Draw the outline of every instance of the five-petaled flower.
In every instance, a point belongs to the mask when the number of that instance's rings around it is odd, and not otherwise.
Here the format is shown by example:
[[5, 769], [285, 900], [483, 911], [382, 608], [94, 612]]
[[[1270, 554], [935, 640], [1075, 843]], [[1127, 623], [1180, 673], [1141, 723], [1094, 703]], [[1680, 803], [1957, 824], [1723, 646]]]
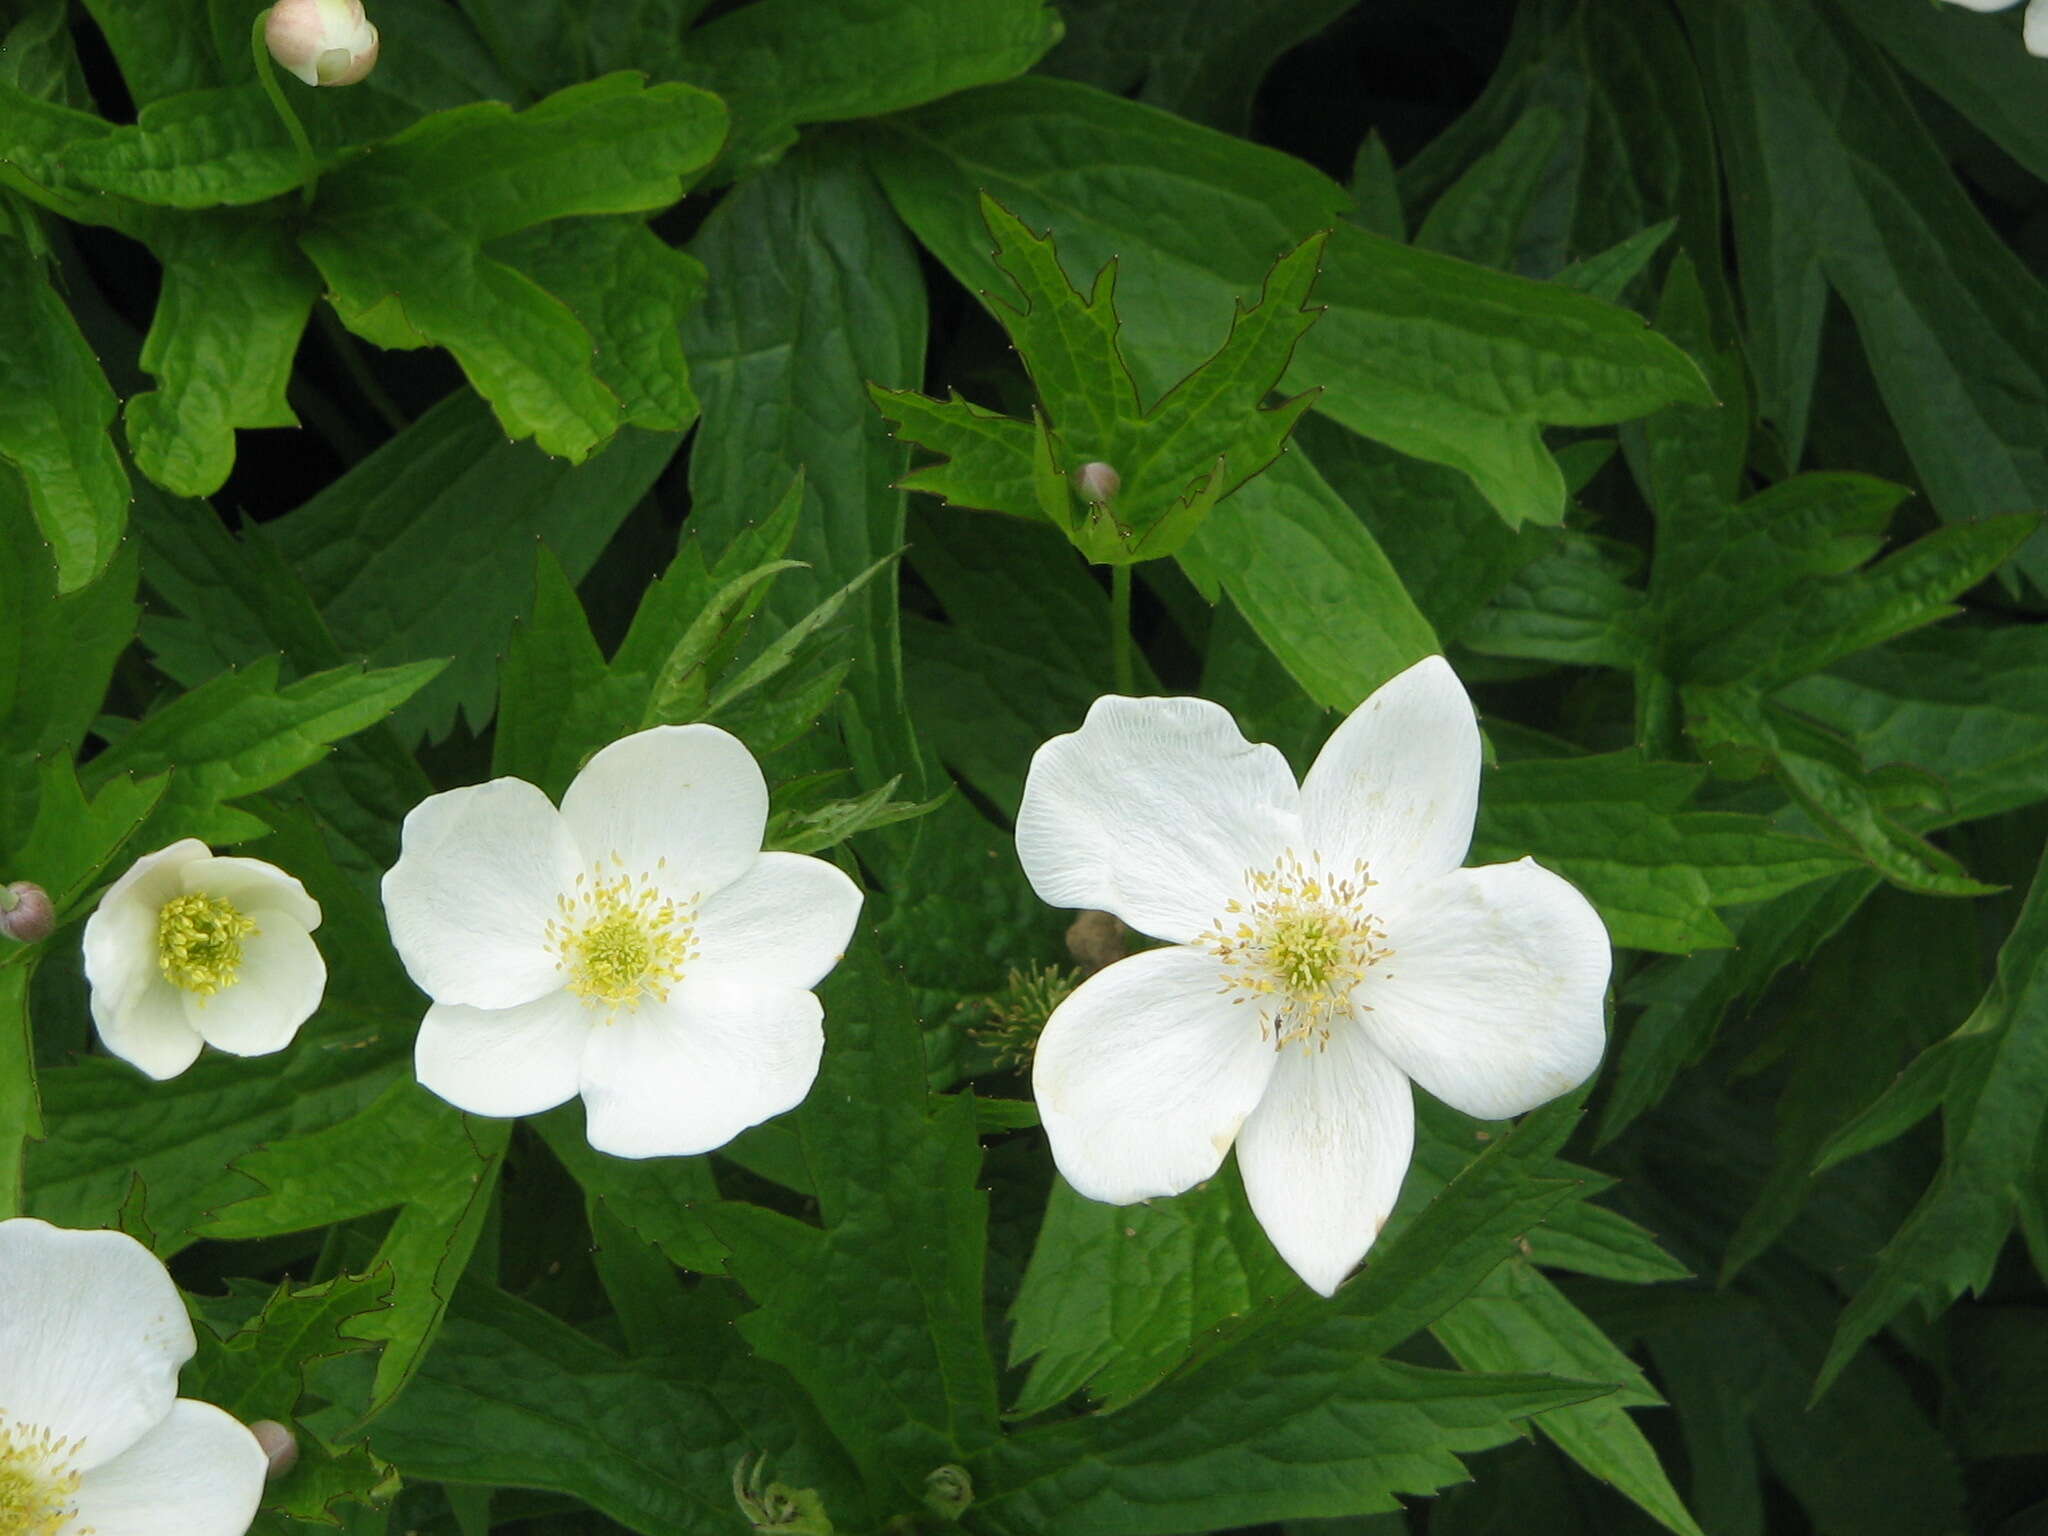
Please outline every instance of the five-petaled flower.
[[1278, 750], [1246, 741], [1225, 709], [1197, 698], [1098, 698], [1079, 731], [1047, 741], [1033, 759], [1017, 824], [1019, 857], [1038, 895], [1056, 906], [1101, 908], [1169, 945], [1133, 954], [1088, 978], [1053, 1014], [1038, 1045], [1033, 1087], [1059, 1170], [1082, 1195], [1118, 1204], [1178, 1193], [1213, 1175], [1234, 1142], [1251, 1206], [1282, 1257], [1315, 1289], [1329, 1295], [1370, 1246], [1393, 1206], [1413, 1150], [1412, 1079], [1455, 1108], [1486, 1119], [1512, 1116], [1574, 1088], [1601, 1057], [1610, 948], [1602, 921], [1573, 885], [1529, 861], [1464, 869], [1478, 798], [1482, 748], [1470, 700], [1445, 660], [1432, 656], [1385, 684], [1338, 727], [1299, 787]]
[[538, 1113], [582, 1094], [592, 1146], [625, 1158], [702, 1153], [802, 1101], [816, 1075], [823, 1044], [821, 1006], [811, 990], [841, 958], [862, 904], [858, 887], [827, 861], [761, 849], [769, 798], [759, 766], [738, 739], [711, 725], [653, 727], [600, 750], [568, 786], [559, 811], [535, 785], [509, 777], [428, 797], [405, 818], [402, 855], [382, 883], [391, 937], [412, 978], [433, 1000], [417, 1039], [419, 1081], [462, 1109], [497, 1117]]
[[115, 1231], [70, 1231], [28, 1217], [0, 1221], [0, 1533], [25, 1536], [242, 1536], [258, 1509], [267, 1465], [264, 1451], [251, 1432], [215, 1405], [177, 1397], [178, 1369], [195, 1354], [196, 1340], [183, 1302], [160, 1261], [131, 1237]]
[[264, 40], [275, 61], [309, 86], [346, 86], [362, 80], [374, 68], [380, 48], [377, 28], [368, 21], [362, 0], [277, 0], [264, 17]]
[[324, 991], [327, 968], [309, 933], [321, 924], [321, 909], [298, 881], [269, 863], [244, 857], [215, 856], [197, 839], [185, 839], [139, 859], [106, 891], [84, 929], [83, 950], [93, 1018], [106, 1048], [160, 1081], [189, 1068], [205, 1043], [236, 1055], [255, 1056], [282, 1050], [318, 1006]]
[[[2048, 56], [2048, 0], [2029, 0], [2022, 28], [2024, 45], [2028, 52], [2036, 56]], [[1949, 0], [1949, 2], [1977, 12], [1989, 12], [2006, 10], [2020, 3], [2020, 0]]]

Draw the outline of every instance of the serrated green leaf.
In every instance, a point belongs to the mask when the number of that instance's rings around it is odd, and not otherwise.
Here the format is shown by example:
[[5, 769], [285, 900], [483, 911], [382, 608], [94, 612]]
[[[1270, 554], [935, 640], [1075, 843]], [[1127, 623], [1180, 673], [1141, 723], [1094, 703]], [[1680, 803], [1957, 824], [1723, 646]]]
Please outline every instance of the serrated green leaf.
[[429, 118], [322, 180], [312, 220], [299, 236], [346, 324], [380, 347], [445, 346], [492, 405], [507, 437], [534, 437], [542, 450], [580, 462], [615, 434], [622, 420], [620, 401], [596, 372], [591, 332], [568, 309], [525, 275], [482, 251], [482, 245], [555, 218], [659, 209], [681, 197], [684, 176], [708, 163], [724, 133], [724, 110], [715, 98], [678, 83], [649, 88], [621, 73], [573, 86], [516, 115], [501, 103], [480, 103]]
[[1816, 840], [1787, 835], [1755, 815], [1682, 809], [1705, 775], [1698, 767], [1644, 761], [1632, 752], [1581, 758], [1522, 761], [1503, 765], [1486, 777], [1472, 856], [1479, 863], [1531, 856], [1574, 881], [1600, 911], [1617, 945], [1679, 953], [1731, 944], [1734, 939], [1713, 908], [1769, 899], [1852, 866], [1848, 858]]
[[600, 1203], [612, 1218], [647, 1242], [656, 1245], [674, 1266], [702, 1273], [722, 1274], [726, 1247], [712, 1234], [705, 1211], [721, 1197], [708, 1157], [635, 1160], [610, 1156], [589, 1146], [580, 1104], [573, 1103], [533, 1119], [534, 1127], [591, 1200]]
[[[1110, 465], [1119, 483], [1110, 495], [1056, 491], [1048, 515], [1092, 561], [1123, 564], [1172, 553], [1199, 527], [1210, 506], [1270, 465], [1313, 396], [1305, 393], [1271, 408], [1264, 403], [1316, 313], [1304, 307], [1323, 243], [1314, 237], [1279, 260], [1266, 279], [1258, 305], [1237, 310], [1223, 347], [1147, 408], [1119, 343], [1114, 264], [1102, 266], [1086, 296], [1070, 283], [1049, 235], [1036, 236], [996, 200], [984, 194], [981, 211], [996, 245], [994, 259], [1022, 300], [989, 299], [1037, 389], [1039, 435], [1023, 438], [1021, 422], [997, 430], [984, 414], [957, 397], [946, 405], [917, 397], [899, 412], [897, 392], [871, 388], [876, 404], [906, 438], [939, 453], [962, 449], [964, 458], [909, 475], [904, 486], [943, 495], [955, 505], [1029, 516], [1040, 504], [1039, 475], [1015, 455], [1047, 449], [1051, 473], [1066, 478], [1091, 462]], [[1029, 500], [1016, 497], [1026, 482], [1035, 487]], [[918, 436], [919, 424], [937, 429], [929, 439]]]
[[1561, 529], [1546, 540], [1552, 547], [1523, 566], [1461, 632], [1460, 642], [1483, 654], [1632, 670], [1646, 658], [1645, 593], [1628, 581], [1639, 559], [1634, 549]]
[[45, 280], [41, 263], [13, 236], [0, 233], [0, 332], [11, 339], [0, 357], [0, 459], [21, 474], [34, 515], [55, 557], [59, 593], [77, 590], [103, 571], [113, 558], [125, 526], [130, 495], [127, 475], [107, 435], [115, 401], [97, 360], [65, 304]]
[[[136, 122], [67, 148], [59, 159], [65, 174], [79, 184], [147, 204], [187, 210], [258, 203], [295, 189], [305, 177], [298, 153], [276, 112], [254, 82], [229, 88], [193, 91], [144, 105]], [[340, 157], [327, 155], [324, 170]]]
[[2044, 858], [2019, 917], [1999, 952], [1996, 979], [1974, 1011], [1954, 1033], [1917, 1058], [1877, 1102], [1833, 1138], [1820, 1155], [1821, 1167], [1897, 1134], [1939, 1102], [1943, 1110], [1944, 1158], [1934, 1181], [1880, 1256], [1874, 1273], [1844, 1312], [1815, 1389], [1824, 1392], [1863, 1343], [1915, 1299], [1942, 1308], [1967, 1289], [1982, 1293], [2018, 1213], [2018, 1185], [2041, 1176], [2033, 1159], [2048, 1106], [2048, 858]]
[[275, 785], [322, 758], [329, 743], [379, 722], [431, 680], [444, 664], [435, 660], [373, 671], [359, 666], [337, 668], [279, 687], [279, 658], [273, 655], [200, 686], [143, 720], [92, 761], [86, 781], [98, 787], [123, 774], [142, 775], [170, 771], [170, 783], [149, 822], [147, 835], [161, 845], [189, 835], [211, 843], [234, 843], [262, 834], [268, 827], [259, 817], [226, 803]]
[[981, 1318], [986, 1197], [975, 1185], [980, 1160], [971, 1097], [928, 1098], [921, 1041], [905, 988], [859, 945], [820, 989], [833, 1040], [816, 1085], [794, 1119], [818, 1201], [821, 1228], [756, 1206], [728, 1204], [711, 1212], [712, 1232], [732, 1250], [728, 1268], [757, 1306], [739, 1324], [755, 1351], [791, 1371], [854, 1458], [874, 1492], [904, 1510], [919, 1507], [925, 1475], [935, 1466], [962, 1461], [998, 1439], [995, 1377]]

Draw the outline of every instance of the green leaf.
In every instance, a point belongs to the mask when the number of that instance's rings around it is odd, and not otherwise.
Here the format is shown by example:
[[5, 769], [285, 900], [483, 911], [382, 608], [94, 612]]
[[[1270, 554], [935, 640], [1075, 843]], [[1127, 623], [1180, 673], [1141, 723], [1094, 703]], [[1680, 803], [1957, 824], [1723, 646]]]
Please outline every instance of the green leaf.
[[1318, 704], [1347, 711], [1408, 665], [1442, 648], [1368, 528], [1322, 477], [1306, 453], [1297, 447], [1230, 499], [1219, 504], [1182, 552], [1181, 564], [1201, 585], [1212, 581], [1225, 592], [1287, 671]]
[[544, 542], [571, 580], [582, 580], [611, 536], [674, 455], [677, 439], [664, 434], [629, 433], [608, 452], [581, 469], [543, 459], [529, 445], [509, 443], [475, 396], [460, 390], [294, 512], [263, 526], [262, 534], [304, 582], [342, 649], [388, 665], [427, 655], [454, 658], [397, 718], [400, 733], [442, 738], [461, 715], [477, 733], [491, 720], [497, 692], [497, 660], [532, 592], [532, 542]]
[[1640, 562], [1636, 550], [1588, 535], [1560, 530], [1548, 540], [1552, 548], [1524, 565], [1474, 618], [1458, 638], [1470, 648], [1483, 654], [1633, 670], [1645, 657], [1645, 594], [1626, 580]]
[[[2048, 469], [2037, 450], [2048, 427], [2048, 384], [2040, 360], [2048, 351], [2048, 292], [1989, 223], [1958, 179], [1883, 55], [1853, 29], [1844, 8], [1802, 1], [1765, 8], [1685, 5], [1729, 164], [1739, 252], [1748, 292], [1764, 296], [1751, 349], [1765, 406], [1796, 459], [1803, 438], [1827, 288], [1841, 295], [1892, 419], [1935, 508], [1946, 521], [1963, 523], [2042, 504], [2048, 497]], [[2037, 531], [2018, 558], [2038, 582], [2048, 578], [2048, 535]]]
[[312, 221], [300, 236], [345, 324], [384, 347], [445, 346], [492, 406], [507, 437], [534, 437], [542, 450], [580, 462], [615, 434], [623, 419], [620, 401], [597, 372], [591, 332], [568, 307], [522, 273], [485, 252], [482, 245], [546, 221], [576, 215], [635, 212], [664, 207], [681, 197], [684, 176], [708, 163], [724, 133], [725, 116], [717, 99], [678, 83], [649, 88], [621, 73], [572, 87], [517, 115], [501, 103], [482, 103], [436, 115], [322, 179]]
[[171, 772], [170, 784], [151, 819], [149, 831], [160, 843], [190, 836], [212, 843], [233, 843], [261, 835], [268, 827], [258, 816], [226, 804], [285, 780], [324, 756], [327, 745], [382, 720], [435, 676], [444, 664], [431, 661], [377, 670], [356, 666], [337, 668], [279, 687], [279, 657], [272, 655], [199, 687], [142, 720], [90, 763], [88, 783], [103, 786], [119, 775]]
[[0, 232], [0, 330], [10, 341], [0, 359], [0, 459], [21, 473], [35, 518], [55, 557], [59, 593], [75, 591], [103, 571], [114, 556], [124, 528], [130, 496], [127, 475], [107, 434], [115, 402], [96, 358], [66, 306], [44, 278], [41, 262], [11, 236]]
[[751, 1205], [728, 1204], [710, 1213], [713, 1232], [732, 1250], [728, 1268], [758, 1307], [739, 1322], [742, 1334], [760, 1355], [790, 1370], [855, 1460], [875, 1494], [905, 1509], [919, 1507], [925, 1474], [941, 1463], [959, 1463], [998, 1439], [995, 1381], [981, 1318], [987, 1197], [975, 1186], [980, 1160], [971, 1096], [928, 1099], [921, 1041], [906, 992], [868, 949], [856, 948], [819, 990], [831, 1028], [831, 1048], [809, 1097], [794, 1118], [818, 1202], [821, 1227]]
[[798, 126], [877, 116], [915, 106], [966, 88], [1011, 78], [1029, 68], [1061, 35], [1060, 17], [1040, 0], [966, 0], [936, 8], [901, 0], [876, 5], [840, 0], [760, 0], [714, 17], [687, 35], [679, 75], [729, 102], [735, 122], [724, 156], [730, 174], [742, 175], [776, 158], [795, 140]]
[[[801, 470], [805, 479], [804, 506], [787, 553], [810, 567], [780, 579], [764, 604], [771, 625], [790, 625], [904, 541], [905, 495], [891, 486], [904, 470], [906, 454], [862, 396], [866, 381], [894, 387], [921, 383], [926, 365], [926, 299], [916, 251], [849, 143], [829, 139], [802, 145], [775, 168], [747, 179], [717, 204], [691, 248], [711, 274], [706, 301], [686, 319], [684, 335], [704, 413], [690, 456], [691, 524], [707, 547], [721, 548], [741, 534], [767, 501]], [[856, 642], [844, 698], [836, 712], [863, 789], [901, 773], [915, 793], [924, 790], [919, 749], [904, 704], [895, 581], [886, 579], [869, 586], [853, 606]]]
[[1876, 1269], [1844, 1312], [1815, 1391], [1825, 1391], [1862, 1344], [1914, 1300], [1939, 1310], [1967, 1289], [1983, 1293], [2017, 1214], [2019, 1185], [2043, 1176], [2034, 1161], [2048, 1102], [2048, 858], [2044, 858], [2019, 917], [1999, 952], [1996, 978], [1974, 1011], [1954, 1033], [1919, 1056], [1875, 1104], [1833, 1138], [1821, 1155], [1820, 1167], [1897, 1135], [1939, 1102], [1943, 1112], [1943, 1160], [1936, 1178], [1878, 1259]]
[[681, 339], [682, 323], [702, 291], [706, 272], [696, 259], [669, 246], [638, 219], [622, 217], [561, 221], [526, 230], [492, 243], [487, 254], [518, 270], [566, 304], [592, 336], [597, 377], [618, 398], [623, 424], [658, 432], [678, 432], [688, 427], [698, 414]]
[[1780, 832], [1757, 815], [1682, 809], [1704, 777], [1701, 767], [1647, 761], [1627, 751], [1590, 757], [1513, 762], [1495, 769], [1483, 784], [1472, 858], [1479, 863], [1530, 856], [1576, 883], [1600, 911], [1616, 945], [1682, 954], [1735, 942], [1713, 908], [1769, 899], [1850, 867], [1848, 858], [1817, 841]]
[[1668, 1530], [1684, 1536], [1700, 1536], [1700, 1528], [1677, 1495], [1655, 1451], [1625, 1409], [1662, 1404], [1634, 1362], [1528, 1262], [1512, 1260], [1496, 1269], [1476, 1290], [1435, 1321], [1431, 1332], [1467, 1370], [1544, 1372], [1576, 1379], [1612, 1381], [1618, 1390], [1606, 1396], [1538, 1414], [1533, 1423], [1593, 1477], [1612, 1484]]
[[[144, 105], [136, 122], [66, 148], [59, 160], [68, 177], [81, 185], [148, 204], [187, 210], [259, 203], [295, 189], [305, 179], [298, 153], [277, 114], [258, 85], [251, 83], [224, 89], [194, 91]], [[321, 169], [332, 167], [338, 157], [327, 155]]]
[[[1098, 563], [1128, 563], [1172, 553], [1191, 535], [1211, 506], [1273, 462], [1313, 394], [1305, 393], [1271, 408], [1263, 405], [1315, 314], [1304, 306], [1323, 242], [1313, 238], [1282, 258], [1268, 275], [1258, 305], [1237, 311], [1223, 347], [1148, 408], [1119, 343], [1113, 263], [1100, 269], [1087, 296], [1070, 285], [1049, 235], [1035, 236], [1013, 215], [985, 194], [981, 211], [996, 242], [995, 260], [1016, 286], [1022, 304], [990, 300], [1032, 379], [1052, 471], [1063, 480], [1091, 462], [1110, 465], [1120, 484], [1106, 496], [1056, 491], [1049, 513], [1077, 547]], [[1041, 498], [1015, 499], [1021, 483], [1037, 478], [1018, 455], [1038, 452], [1038, 435], [1025, 437], [1022, 422], [991, 436], [991, 422], [958, 397], [944, 405], [921, 398], [899, 413], [896, 392], [870, 389], [877, 405], [906, 438], [943, 455], [962, 445], [967, 459], [920, 468], [902, 482], [963, 506], [1031, 516]], [[972, 478], [998, 442], [1013, 462], [987, 464], [985, 483]]]
[[480, 1233], [510, 1130], [510, 1122], [464, 1116], [406, 1077], [397, 1080], [359, 1114], [326, 1128], [269, 1142], [235, 1161], [236, 1171], [263, 1187], [260, 1192], [222, 1207], [198, 1231], [214, 1239], [254, 1238], [304, 1230], [400, 1207], [369, 1270], [387, 1265], [391, 1275], [390, 1305], [358, 1326], [359, 1336], [384, 1342], [369, 1399], [344, 1437], [352, 1439], [396, 1398], [426, 1356]]
[[225, 214], [156, 220], [149, 234], [150, 247], [164, 266], [163, 286], [141, 361], [160, 387], [131, 396], [124, 408], [128, 438], [138, 469], [178, 496], [207, 496], [221, 488], [233, 466], [236, 428], [296, 427], [299, 420], [285, 398], [293, 359], [319, 289], [318, 276], [298, 252], [284, 227], [268, 220]]
[[33, 1025], [29, 1007], [29, 989], [33, 966], [19, 962], [0, 967], [0, 1127], [0, 1219], [8, 1219], [24, 1214], [23, 1155], [26, 1142], [42, 1136], [44, 1129], [35, 1065]]
[[633, 1160], [606, 1155], [589, 1146], [580, 1104], [574, 1103], [534, 1118], [531, 1123], [593, 1202], [599, 1203], [614, 1220], [656, 1247], [677, 1267], [702, 1273], [723, 1274], [727, 1249], [711, 1232], [706, 1210], [721, 1197], [708, 1157]]
[[749, 1357], [731, 1323], [738, 1299], [727, 1286], [692, 1290], [668, 1351], [656, 1358], [627, 1360], [544, 1311], [473, 1278], [460, 1292], [441, 1340], [406, 1394], [375, 1426], [375, 1444], [410, 1476], [474, 1485], [549, 1489], [572, 1495], [628, 1529], [652, 1536], [725, 1536], [741, 1527], [730, 1489], [733, 1465], [744, 1455], [766, 1454], [776, 1480], [823, 1490], [830, 1514], [849, 1531], [873, 1528], [853, 1469], [786, 1380]]
[[1151, 1388], [1213, 1331], [1262, 1303], [1299, 1290], [1299, 1284], [1266, 1240], [1245, 1199], [1234, 1160], [1204, 1185], [1173, 1199], [1120, 1208], [1077, 1195], [1063, 1180], [1054, 1181], [1032, 1261], [1012, 1308], [1011, 1367], [1029, 1366], [1030, 1374], [1008, 1416], [1024, 1419], [1054, 1406], [1084, 1387], [1114, 1411]]

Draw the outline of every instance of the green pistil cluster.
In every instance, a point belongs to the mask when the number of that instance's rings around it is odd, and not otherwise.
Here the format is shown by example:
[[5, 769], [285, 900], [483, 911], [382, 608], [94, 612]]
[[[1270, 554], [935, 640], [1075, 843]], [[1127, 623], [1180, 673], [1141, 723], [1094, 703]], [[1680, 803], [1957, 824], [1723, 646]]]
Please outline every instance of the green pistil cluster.
[[157, 937], [158, 963], [163, 975], [173, 984], [204, 999], [235, 983], [243, 955], [243, 941], [260, 933], [256, 923], [226, 899], [197, 893], [175, 897], [160, 908]]

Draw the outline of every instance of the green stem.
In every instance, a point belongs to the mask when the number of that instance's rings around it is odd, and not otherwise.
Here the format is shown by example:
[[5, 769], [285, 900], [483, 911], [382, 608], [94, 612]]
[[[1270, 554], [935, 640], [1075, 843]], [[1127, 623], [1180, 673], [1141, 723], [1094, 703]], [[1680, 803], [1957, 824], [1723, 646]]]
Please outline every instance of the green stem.
[[1113, 672], [1116, 692], [1129, 696], [1136, 692], [1134, 649], [1131, 628], [1132, 568], [1129, 564], [1117, 564], [1112, 567], [1112, 638]]
[[268, 9], [258, 13], [252, 25], [251, 42], [257, 76], [298, 151], [302, 178], [300, 186], [302, 207], [311, 208], [320, 172], [317, 159], [306, 131], [279, 84], [265, 37], [265, 27], [269, 13]]

